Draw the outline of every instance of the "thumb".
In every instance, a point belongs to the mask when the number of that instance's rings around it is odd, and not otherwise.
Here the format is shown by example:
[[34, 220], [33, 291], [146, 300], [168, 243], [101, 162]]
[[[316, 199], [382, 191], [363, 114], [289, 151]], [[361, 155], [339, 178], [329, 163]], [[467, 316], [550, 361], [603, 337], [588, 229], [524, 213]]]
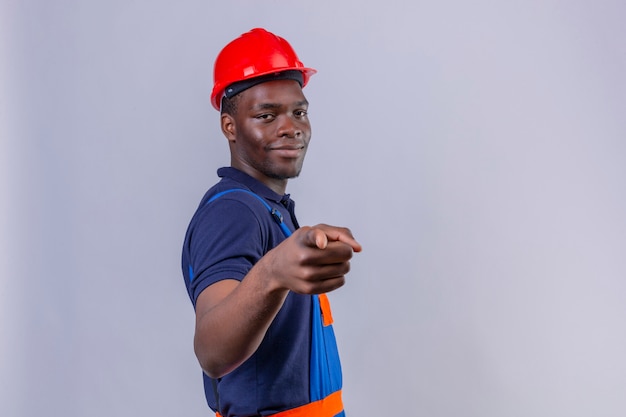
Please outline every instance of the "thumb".
[[324, 231], [317, 228], [309, 228], [306, 232], [304, 242], [307, 246], [314, 248], [325, 249], [328, 244], [328, 237]]

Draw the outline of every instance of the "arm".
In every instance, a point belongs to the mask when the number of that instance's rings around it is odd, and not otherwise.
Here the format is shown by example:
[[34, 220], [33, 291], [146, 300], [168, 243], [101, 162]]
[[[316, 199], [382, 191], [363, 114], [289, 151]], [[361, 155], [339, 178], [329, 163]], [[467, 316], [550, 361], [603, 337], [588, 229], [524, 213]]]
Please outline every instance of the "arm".
[[303, 227], [260, 259], [241, 282], [234, 280], [220, 281], [206, 288], [198, 297], [196, 304], [196, 325], [194, 343], [195, 352], [204, 371], [213, 378], [222, 377], [236, 368], [255, 352], [276, 315], [282, 306], [289, 291], [305, 294], [317, 294], [331, 291], [343, 285], [353, 252], [359, 252], [361, 248], [348, 229], [324, 225], [312, 227]]

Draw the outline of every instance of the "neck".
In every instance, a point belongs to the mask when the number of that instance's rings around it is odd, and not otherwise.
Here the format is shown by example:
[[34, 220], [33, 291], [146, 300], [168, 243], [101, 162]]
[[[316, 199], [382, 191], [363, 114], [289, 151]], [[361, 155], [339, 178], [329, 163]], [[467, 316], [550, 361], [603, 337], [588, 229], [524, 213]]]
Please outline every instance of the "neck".
[[285, 194], [288, 181], [287, 179], [282, 180], [278, 179], [268, 178], [263, 179], [255, 177], [256, 178], [278, 194], [282, 195]]
[[288, 182], [288, 179], [284, 179], [269, 177], [265, 175], [259, 171], [247, 165], [244, 165], [231, 163], [231, 166], [247, 174], [256, 179], [265, 185], [269, 188], [276, 193], [281, 195], [285, 194]]

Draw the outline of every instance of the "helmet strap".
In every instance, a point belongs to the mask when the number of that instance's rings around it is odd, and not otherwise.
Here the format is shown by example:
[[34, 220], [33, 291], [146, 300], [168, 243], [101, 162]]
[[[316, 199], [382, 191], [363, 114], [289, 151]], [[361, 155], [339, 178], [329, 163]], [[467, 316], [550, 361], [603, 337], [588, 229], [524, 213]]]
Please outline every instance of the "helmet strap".
[[303, 82], [303, 75], [301, 71], [297, 70], [288, 70], [286, 71], [278, 72], [264, 75], [236, 82], [228, 86], [224, 91], [224, 95], [226, 98], [230, 98], [254, 86], [265, 82], [281, 80], [296, 80], [302, 88]]

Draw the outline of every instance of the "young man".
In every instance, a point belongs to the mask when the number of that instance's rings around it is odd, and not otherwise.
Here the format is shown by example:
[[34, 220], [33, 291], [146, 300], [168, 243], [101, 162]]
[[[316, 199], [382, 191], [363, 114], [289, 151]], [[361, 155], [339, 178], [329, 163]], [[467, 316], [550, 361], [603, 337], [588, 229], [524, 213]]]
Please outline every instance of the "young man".
[[221, 180], [206, 193], [190, 223], [183, 248], [182, 265], [185, 282], [196, 312], [195, 351], [204, 373], [205, 392], [208, 404], [220, 416], [336, 417], [344, 415], [341, 397], [341, 372], [328, 301], [325, 293], [343, 286], [352, 254], [362, 249], [348, 229], [326, 225], [299, 227], [294, 211], [294, 203], [285, 192], [288, 180], [299, 175], [311, 136], [307, 102], [302, 90], [315, 70], [304, 67], [287, 41], [263, 29], [253, 29], [228, 44], [216, 58], [212, 105], [221, 112], [221, 127], [230, 147], [231, 166], [217, 170]]

